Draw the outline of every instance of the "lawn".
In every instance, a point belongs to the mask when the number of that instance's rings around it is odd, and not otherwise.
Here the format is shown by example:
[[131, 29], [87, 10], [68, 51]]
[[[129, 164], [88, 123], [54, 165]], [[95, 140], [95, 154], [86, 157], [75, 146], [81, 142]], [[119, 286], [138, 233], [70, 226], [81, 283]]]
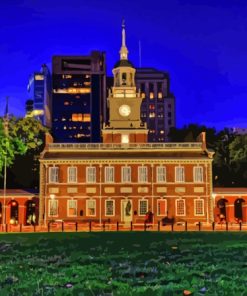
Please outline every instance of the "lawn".
[[76, 295], [80, 296], [119, 295], [151, 295], [183, 295], [185, 290], [192, 295], [247, 295], [247, 233], [242, 232], [182, 232], [99, 232], [97, 233], [41, 233], [19, 234], [0, 234], [0, 295], [21, 295]]

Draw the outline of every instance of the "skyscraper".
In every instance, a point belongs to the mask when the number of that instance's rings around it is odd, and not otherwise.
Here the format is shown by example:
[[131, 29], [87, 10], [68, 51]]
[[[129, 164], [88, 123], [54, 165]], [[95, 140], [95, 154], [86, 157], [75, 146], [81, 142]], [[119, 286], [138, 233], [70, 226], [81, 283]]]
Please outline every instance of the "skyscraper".
[[141, 91], [141, 96], [143, 99], [141, 107], [141, 117], [142, 121], [146, 123], [149, 131], [148, 136], [148, 142], [163, 142], [169, 140], [168, 135], [171, 127], [176, 127], [175, 116], [175, 99], [174, 95], [170, 91], [170, 81], [169, 74], [165, 72], [157, 70], [153, 68], [136, 68], [136, 85], [137, 89]]
[[105, 101], [105, 79], [106, 75], [105, 58], [105, 53], [94, 51], [88, 56], [54, 56], [52, 63], [52, 132], [55, 142], [101, 142], [101, 129], [104, 115], [104, 111], [103, 105]]
[[[26, 116], [34, 117], [41, 121], [43, 125], [50, 127], [51, 125], [51, 75], [47, 65], [43, 64], [41, 68], [40, 72], [34, 72], [30, 77], [27, 89], [29, 93], [29, 98], [26, 103]], [[31, 107], [31, 101], [33, 101], [33, 105]]]

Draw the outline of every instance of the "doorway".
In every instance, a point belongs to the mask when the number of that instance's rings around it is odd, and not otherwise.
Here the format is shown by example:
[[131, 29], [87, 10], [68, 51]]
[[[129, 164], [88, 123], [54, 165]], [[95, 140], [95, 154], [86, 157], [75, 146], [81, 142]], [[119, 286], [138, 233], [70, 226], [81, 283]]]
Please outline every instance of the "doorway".
[[220, 221], [227, 221], [226, 212], [226, 202], [229, 202], [225, 199], [223, 198], [219, 200], [218, 199], [217, 206], [219, 210], [219, 215]]
[[121, 221], [125, 223], [130, 223], [132, 220], [132, 201], [130, 200], [122, 200], [121, 203]]
[[32, 225], [36, 224], [36, 216], [35, 212], [36, 204], [34, 201], [30, 200], [26, 202], [26, 217], [25, 221], [27, 225], [31, 225], [32, 223]]
[[10, 209], [10, 224], [18, 224], [19, 216], [19, 206], [17, 201], [13, 200], [9, 203]]
[[241, 198], [237, 199], [234, 203], [234, 215], [236, 220], [241, 221], [243, 220], [243, 217], [242, 204], [244, 201], [244, 199]]

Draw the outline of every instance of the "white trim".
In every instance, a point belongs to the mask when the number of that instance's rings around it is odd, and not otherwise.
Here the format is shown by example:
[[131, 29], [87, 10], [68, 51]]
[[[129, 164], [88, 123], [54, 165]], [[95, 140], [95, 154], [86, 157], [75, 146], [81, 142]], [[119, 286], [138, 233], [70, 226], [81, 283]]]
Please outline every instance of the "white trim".
[[[91, 217], [95, 217], [96, 215], [96, 199], [87, 199], [86, 202], [86, 216]], [[89, 202], [94, 202], [94, 210], [95, 214], [93, 215], [89, 215], [89, 205], [88, 207]]]
[[[48, 216], [51, 217], [58, 217], [58, 200], [56, 199], [49, 199], [48, 202]], [[56, 203], [56, 207], [57, 215], [51, 215], [50, 211], [51, 207], [51, 202], [52, 202]]]
[[[105, 216], [110, 217], [115, 216], [115, 200], [113, 199], [106, 199], [105, 202]], [[107, 214], [107, 208], [106, 203], [109, 202], [109, 201], [113, 203], [113, 214]]]
[[[185, 183], [185, 167], [183, 166], [178, 165], [180, 166], [175, 166], [175, 183]], [[179, 176], [179, 181], [178, 179]]]
[[[105, 174], [104, 179], [105, 183], [109, 184], [110, 183], [115, 183], [115, 167], [113, 166], [105, 166]], [[109, 175], [112, 170], [112, 180], [110, 180]], [[108, 169], [108, 174], [107, 172]]]
[[[156, 166], [156, 183], [160, 184], [164, 183], [162, 184], [166, 183], [166, 166], [159, 165], [161, 166]], [[161, 176], [164, 176], [164, 180], [159, 180]], [[159, 170], [162, 171], [163, 169], [163, 174], [161, 174], [160, 175]]]
[[[198, 199], [194, 199], [194, 216], [204, 216], [205, 214], [205, 207], [204, 209], [205, 205], [204, 199], [200, 199], [196, 198]], [[196, 204], [198, 201], [202, 202], [202, 209], [203, 213], [201, 214], [197, 214], [196, 212], [196, 208], [197, 210]]]
[[[96, 167], [94, 166], [87, 166], [86, 169], [86, 183], [89, 184], [96, 184]], [[91, 177], [89, 178], [89, 175]], [[91, 179], [92, 180], [88, 180], [90, 179]], [[91, 169], [91, 173], [90, 171]], [[84, 184], [83, 182], [82, 184]]]
[[[167, 199], [157, 199], [157, 209], [156, 213], [157, 211], [157, 216], [164, 216], [162, 217], [167, 216]], [[165, 202], [165, 214], [163, 214], [159, 213], [159, 205], [158, 207], [159, 203], [160, 202]]]
[[143, 198], [138, 200], [138, 215], [140, 216], [144, 216], [147, 214], [145, 213], [146, 214], [141, 214], [140, 211], [141, 205], [140, 207], [141, 202], [145, 201], [146, 203], [146, 213], [148, 210], [148, 198], [147, 200], [144, 196]]
[[[59, 166], [52, 166], [54, 167], [49, 167], [49, 180], [48, 180], [50, 184], [59, 183]], [[55, 176], [53, 175], [54, 173], [55, 171]]]
[[[77, 213], [77, 200], [72, 199], [68, 199], [70, 200], [67, 200], [67, 217], [77, 217], [78, 216]], [[69, 212], [69, 208], [70, 210], [69, 205], [71, 201], [75, 204], [75, 209], [76, 214], [74, 215], [70, 215]], [[74, 207], [72, 208], [70, 209], [74, 209]]]
[[[71, 166], [67, 167], [67, 183], [72, 184], [76, 184], [77, 182], [77, 167], [75, 166]], [[75, 181], [70, 181], [71, 178], [72, 180], [70, 172], [71, 169], [75, 169], [75, 173], [74, 178], [75, 176]], [[73, 174], [72, 175], [73, 177]]]
[[[125, 165], [127, 166], [122, 166], [121, 169], [121, 182], [122, 184], [131, 183], [132, 178], [130, 177], [132, 177], [131, 170], [131, 166], [129, 166]], [[129, 179], [126, 181], [125, 182], [124, 177], [125, 173], [124, 175], [124, 170], [129, 170], [129, 171], [127, 175], [129, 175]], [[126, 175], [125, 177], [126, 180]]]
[[[142, 166], [138, 166], [138, 183], [142, 183], [143, 184], [148, 183], [148, 167], [143, 165]], [[141, 176], [144, 180], [143, 176], [145, 176], [145, 181], [141, 180]], [[141, 173], [141, 169], [144, 170], [145, 172], [144, 174], [143, 171]]]
[[[202, 166], [196, 165], [198, 166], [194, 166], [193, 169], [193, 179], [194, 183], [203, 183], [204, 181], [204, 173], [203, 166]], [[201, 178], [203, 179], [199, 180], [198, 175], [198, 171], [196, 175], [196, 170], [200, 170], [199, 169], [201, 170]]]
[[[176, 199], [175, 202], [176, 216], [186, 216], [186, 204], [185, 199]], [[178, 214], [177, 209], [178, 211], [178, 205], [177, 207], [178, 202], [181, 202], [179, 201], [183, 201], [184, 207], [184, 214]]]

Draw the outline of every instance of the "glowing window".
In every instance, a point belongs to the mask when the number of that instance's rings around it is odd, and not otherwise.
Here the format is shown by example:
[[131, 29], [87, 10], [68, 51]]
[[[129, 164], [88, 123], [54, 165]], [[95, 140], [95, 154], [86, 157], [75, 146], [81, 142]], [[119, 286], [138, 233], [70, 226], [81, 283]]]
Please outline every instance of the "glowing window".
[[158, 92], [158, 98], [161, 99], [162, 99], [162, 92]]
[[121, 143], [125, 144], [129, 143], [129, 135], [121, 135]]
[[68, 200], [67, 203], [67, 215], [68, 217], [73, 216], [77, 216], [77, 201], [75, 200]]
[[194, 215], [204, 215], [204, 200], [202, 199], [195, 199], [194, 202]]
[[149, 95], [150, 99], [154, 99], [154, 93], [152, 92], [151, 91]]
[[176, 202], [176, 215], [179, 216], [185, 216], [185, 200], [183, 199], [177, 199]]
[[96, 200], [87, 200], [86, 203], [86, 215], [89, 216], [96, 216]]
[[44, 80], [44, 76], [42, 75], [35, 75], [35, 80]]

